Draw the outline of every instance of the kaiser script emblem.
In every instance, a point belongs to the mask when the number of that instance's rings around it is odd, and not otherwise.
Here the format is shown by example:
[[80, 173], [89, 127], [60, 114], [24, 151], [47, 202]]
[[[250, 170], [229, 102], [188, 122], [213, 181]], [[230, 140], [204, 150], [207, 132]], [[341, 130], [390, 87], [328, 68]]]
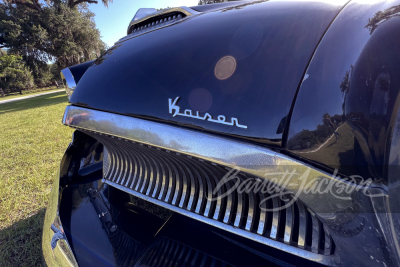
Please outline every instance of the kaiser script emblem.
[[248, 127], [244, 125], [240, 125], [237, 118], [233, 117], [232, 117], [230, 122], [226, 122], [226, 118], [224, 115], [220, 115], [219, 114], [218, 119], [213, 119], [212, 115], [208, 114], [210, 113], [205, 113], [202, 117], [197, 110], [195, 115], [194, 115], [192, 110], [188, 109], [187, 109], [182, 113], [180, 113], [180, 108], [181, 107], [177, 106], [177, 102], [179, 101], [180, 97], [177, 97], [173, 100], [168, 98], [169, 102], [169, 112], [173, 117], [177, 116], [181, 116], [188, 117], [201, 120], [204, 120], [216, 123], [232, 126], [238, 126], [236, 127], [247, 129]]

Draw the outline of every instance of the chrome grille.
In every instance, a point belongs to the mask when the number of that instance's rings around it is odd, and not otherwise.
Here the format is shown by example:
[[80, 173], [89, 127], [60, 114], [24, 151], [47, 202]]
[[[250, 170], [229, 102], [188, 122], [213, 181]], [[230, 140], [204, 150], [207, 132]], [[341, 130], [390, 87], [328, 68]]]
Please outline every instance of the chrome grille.
[[[272, 240], [317, 254], [328, 256], [334, 254], [334, 244], [328, 230], [312, 212], [299, 201], [295, 201], [293, 205], [281, 210], [275, 210], [285, 203], [279, 198], [260, 193], [240, 193], [236, 190], [224, 197], [213, 200], [213, 192], [221, 178], [232, 169], [194, 157], [128, 140], [91, 132], [86, 132], [102, 143], [105, 147], [104, 176], [105, 182], [127, 192], [158, 204], [162, 202], [165, 207], [208, 223], [246, 237], [250, 237], [262, 243], [271, 244], [268, 240]], [[234, 185], [232, 181], [217, 189], [217, 197], [229, 191]], [[243, 180], [250, 177], [245, 173], [239, 172], [236, 176]], [[266, 209], [276, 208], [272, 212], [267, 212]], [[267, 197], [269, 201], [261, 201]], [[226, 226], [232, 226], [229, 230]]]
[[167, 238], [161, 238], [156, 242], [147, 250], [145, 255], [137, 262], [135, 266], [211, 266], [216, 267], [221, 266], [233, 266], [220, 260], [200, 251]]

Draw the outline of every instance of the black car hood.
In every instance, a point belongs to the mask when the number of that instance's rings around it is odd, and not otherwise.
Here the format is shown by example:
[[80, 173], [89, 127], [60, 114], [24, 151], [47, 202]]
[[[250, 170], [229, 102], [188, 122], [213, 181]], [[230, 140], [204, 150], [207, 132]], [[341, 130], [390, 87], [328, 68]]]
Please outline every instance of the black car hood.
[[308, 64], [323, 34], [340, 11], [343, 5], [304, 1], [258, 1], [225, 8], [192, 16], [179, 23], [119, 42], [102, 55], [84, 74], [70, 99], [71, 104], [122, 114], [170, 123], [265, 142], [279, 146], [286, 127], [286, 119], [289, 113], [298, 87], [302, 81]]

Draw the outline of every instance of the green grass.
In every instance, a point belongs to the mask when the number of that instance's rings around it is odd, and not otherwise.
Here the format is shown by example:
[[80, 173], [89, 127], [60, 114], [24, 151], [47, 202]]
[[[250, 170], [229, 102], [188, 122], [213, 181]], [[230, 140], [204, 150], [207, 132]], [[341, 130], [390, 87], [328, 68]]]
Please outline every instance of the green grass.
[[62, 156], [70, 141], [73, 130], [62, 125], [61, 121], [64, 110], [67, 105], [67, 98], [65, 92], [61, 92], [0, 105], [0, 266], [41, 266], [40, 254], [42, 226], [47, 203], [54, 176], [57, 171]]
[[56, 86], [52, 86], [52, 87], [43, 88], [30, 90], [26, 90], [22, 91], [22, 95], [18, 93], [15, 93], [11, 95], [3, 97], [0, 97], [0, 101], [5, 100], [17, 98], [27, 96], [43, 93], [55, 91], [63, 89], [64, 88], [57, 88]]

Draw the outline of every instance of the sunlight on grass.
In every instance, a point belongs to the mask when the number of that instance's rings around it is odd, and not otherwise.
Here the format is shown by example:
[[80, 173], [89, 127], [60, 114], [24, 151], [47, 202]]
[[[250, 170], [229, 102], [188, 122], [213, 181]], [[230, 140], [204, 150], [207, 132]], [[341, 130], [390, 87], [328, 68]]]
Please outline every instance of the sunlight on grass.
[[19, 266], [24, 265], [35, 266], [40, 264], [40, 254], [41, 232], [45, 209], [52, 184], [53, 178], [57, 171], [62, 156], [70, 141], [73, 130], [62, 125], [61, 120], [68, 101], [64, 92], [52, 94], [0, 105], [0, 221], [0, 266]]

